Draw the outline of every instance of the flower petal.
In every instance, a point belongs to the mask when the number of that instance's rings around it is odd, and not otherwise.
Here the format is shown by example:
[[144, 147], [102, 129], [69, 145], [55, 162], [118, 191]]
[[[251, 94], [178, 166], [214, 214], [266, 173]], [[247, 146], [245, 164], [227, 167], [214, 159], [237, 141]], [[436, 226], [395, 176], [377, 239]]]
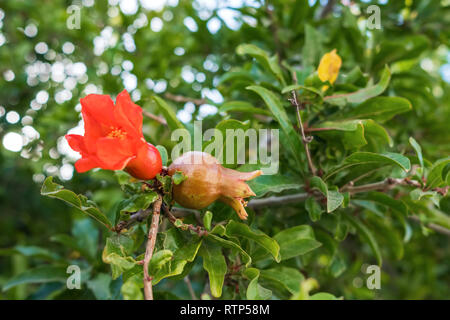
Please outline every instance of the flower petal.
[[92, 169], [98, 167], [98, 165], [95, 161], [90, 158], [81, 158], [83, 159], [79, 159], [75, 164], [75, 169], [78, 171], [76, 172], [82, 173]]
[[97, 140], [97, 150], [96, 154], [100, 164], [101, 168], [109, 170], [121, 170], [127, 165], [129, 161], [136, 157], [133, 151], [133, 145], [129, 139], [118, 139], [106, 137]]
[[[98, 132], [98, 127], [103, 127], [104, 129], [108, 129], [116, 124], [114, 117], [114, 104], [111, 98], [108, 95], [91, 94], [81, 99], [80, 100], [82, 107], [82, 113], [85, 120], [85, 129], [87, 135], [90, 134], [91, 129], [94, 129], [94, 132]], [[91, 119], [95, 121], [86, 121]]]
[[83, 136], [74, 134], [66, 134], [65, 137], [69, 145], [74, 151], [82, 153], [87, 153], [86, 150], [83, 139]]
[[139, 138], [143, 136], [142, 131], [142, 124], [143, 120], [142, 109], [141, 107], [133, 103], [127, 91], [123, 90], [116, 98], [116, 106], [114, 110], [115, 118], [118, 123], [122, 127], [128, 132]]

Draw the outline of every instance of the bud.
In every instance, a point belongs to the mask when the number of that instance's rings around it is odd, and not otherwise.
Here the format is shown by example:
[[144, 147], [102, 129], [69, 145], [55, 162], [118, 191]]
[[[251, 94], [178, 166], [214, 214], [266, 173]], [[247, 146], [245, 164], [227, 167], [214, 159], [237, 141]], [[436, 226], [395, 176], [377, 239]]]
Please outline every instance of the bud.
[[154, 178], [157, 174], [161, 172], [162, 166], [162, 160], [158, 149], [151, 144], [150, 143], [146, 143], [139, 148], [137, 152], [136, 157], [128, 163], [124, 170], [134, 177], [138, 179], [145, 180], [149, 180]]
[[246, 203], [243, 199], [255, 195], [245, 181], [253, 179], [262, 174], [262, 170], [258, 170], [251, 172], [241, 172], [223, 167], [218, 160], [209, 154], [201, 152], [187, 152], [175, 160], [168, 168], [169, 176], [180, 170], [187, 179], [180, 184], [173, 186], [173, 196], [175, 201], [186, 208], [197, 209], [203, 209], [215, 201], [219, 200], [227, 204], [233, 208], [241, 219], [245, 220], [248, 216], [244, 207]]

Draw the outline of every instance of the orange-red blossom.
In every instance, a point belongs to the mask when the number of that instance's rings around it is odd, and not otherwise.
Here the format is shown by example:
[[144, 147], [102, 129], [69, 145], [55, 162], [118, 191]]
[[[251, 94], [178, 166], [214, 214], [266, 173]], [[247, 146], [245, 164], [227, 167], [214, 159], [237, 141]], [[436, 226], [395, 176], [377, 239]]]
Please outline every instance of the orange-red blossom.
[[82, 158], [75, 163], [75, 167], [78, 172], [84, 172], [97, 167], [109, 170], [124, 170], [136, 178], [146, 180], [154, 178], [162, 170], [162, 162], [161, 157], [157, 149], [145, 140], [142, 131], [143, 116], [141, 107], [133, 103], [125, 89], [117, 96], [115, 105], [111, 98], [107, 95], [91, 94], [81, 99], [82, 113], [85, 131], [84, 136], [73, 134], [69, 134], [65, 136], [71, 148], [81, 154]]

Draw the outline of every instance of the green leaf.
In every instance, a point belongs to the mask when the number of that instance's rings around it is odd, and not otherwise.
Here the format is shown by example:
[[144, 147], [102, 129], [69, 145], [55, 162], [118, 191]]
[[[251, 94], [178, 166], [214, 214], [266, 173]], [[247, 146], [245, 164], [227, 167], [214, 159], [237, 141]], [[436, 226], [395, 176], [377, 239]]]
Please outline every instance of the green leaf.
[[103, 273], [99, 273], [95, 278], [91, 279], [87, 282], [87, 287], [93, 292], [96, 299], [99, 300], [107, 300], [111, 299], [111, 294], [110, 285], [112, 281], [110, 276], [107, 274]]
[[328, 193], [328, 187], [324, 181], [319, 177], [317, 176], [313, 176], [310, 181], [310, 186], [311, 188], [315, 188], [318, 190], [326, 197]]
[[450, 195], [448, 195], [444, 197], [440, 200], [439, 206], [441, 210], [447, 214], [450, 214]]
[[305, 37], [305, 43], [303, 47], [302, 53], [302, 57], [304, 61], [304, 66], [312, 66], [316, 67], [318, 62], [319, 57], [323, 54], [322, 43], [323, 35], [314, 27], [306, 23], [304, 27]]
[[344, 200], [344, 196], [339, 192], [336, 190], [328, 190], [327, 201], [327, 212], [330, 213], [337, 209], [338, 208], [342, 205]]
[[152, 192], [145, 192], [147, 193], [133, 195], [130, 199], [125, 200], [123, 204], [121, 205], [125, 206], [120, 210], [121, 213], [128, 212], [136, 212], [140, 210], [144, 210], [148, 208], [157, 198], [158, 196], [156, 192], [150, 191]]
[[386, 40], [382, 42], [377, 46], [379, 50], [376, 54], [373, 61], [373, 69], [377, 69], [387, 64], [397, 61], [415, 58], [421, 53], [429, 47], [430, 41], [425, 35], [410, 35], [412, 36], [398, 37], [394, 40]]
[[137, 263], [134, 258], [128, 255], [127, 248], [127, 244], [123, 242], [123, 239], [126, 239], [127, 237], [119, 235], [120, 236], [113, 236], [106, 239], [106, 244], [103, 251], [102, 255], [102, 259], [104, 263], [111, 265], [112, 274], [112, 278], [115, 279], [119, 277], [124, 271], [133, 268]]
[[258, 280], [260, 276], [260, 272], [258, 269], [254, 268], [249, 268], [244, 272], [245, 276], [249, 278], [250, 282], [247, 289], [246, 296], [248, 300], [267, 300], [271, 298], [272, 292], [269, 290], [259, 285]]
[[172, 175], [172, 179], [175, 185], [178, 185], [184, 181], [188, 179], [187, 178], [183, 173], [182, 171], [177, 171]]
[[347, 112], [339, 113], [339, 119], [345, 119], [349, 120], [354, 119], [371, 119], [375, 121], [382, 122], [392, 119], [395, 115], [407, 112], [412, 109], [412, 105], [407, 99], [398, 97], [375, 97], [364, 102]]
[[221, 246], [227, 248], [232, 249], [240, 253], [242, 260], [246, 267], [247, 267], [251, 264], [252, 260], [251, 258], [246, 251], [243, 250], [241, 246], [233, 241], [224, 239], [216, 235], [216, 234], [211, 233], [208, 235], [208, 239], [209, 239], [216, 242]]
[[65, 282], [70, 275], [66, 273], [66, 267], [50, 266], [42, 266], [33, 269], [29, 269], [22, 273], [8, 280], [3, 286], [2, 290], [6, 291], [18, 285], [24, 284], [35, 283], [60, 282]]
[[413, 201], [419, 201], [423, 199], [423, 198], [427, 198], [431, 199], [436, 206], [439, 206], [439, 203], [440, 197], [436, 191], [424, 191], [421, 189], [418, 188], [410, 192], [410, 196]]
[[143, 300], [144, 298], [141, 287], [140, 283], [142, 282], [142, 278], [137, 276], [133, 276], [128, 279], [123, 284], [121, 288], [121, 292], [123, 296], [124, 300]]
[[173, 259], [173, 252], [169, 250], [165, 249], [163, 250], [159, 250], [155, 252], [154, 253], [150, 261], [149, 266], [149, 274], [152, 275], [156, 273], [159, 270], [168, 262]]
[[277, 267], [265, 270], [261, 270], [260, 275], [261, 280], [263, 280], [277, 287], [280, 287], [287, 291], [291, 294], [294, 294], [300, 291], [300, 283], [304, 280], [304, 276], [296, 269], [290, 267], [282, 266], [277, 266]]
[[66, 234], [57, 234], [55, 235], [50, 237], [50, 240], [54, 242], [59, 243], [65, 246], [66, 248], [82, 252], [84, 248], [79, 247], [79, 245], [74, 237], [70, 236]]
[[271, 238], [261, 231], [259, 230], [250, 229], [248, 225], [231, 220], [226, 227], [225, 235], [229, 237], [243, 237], [254, 241], [272, 255], [274, 259], [278, 262], [280, 261], [280, 248], [279, 244], [275, 240]]
[[211, 227], [211, 223], [213, 216], [212, 212], [210, 211], [206, 211], [203, 217], [203, 225], [204, 225], [206, 230], [210, 231]]
[[178, 234], [177, 228], [173, 228], [161, 234], [164, 239], [164, 249], [169, 250], [173, 252], [173, 259], [162, 265], [160, 269], [153, 275], [153, 282], [155, 285], [164, 278], [176, 276], [182, 274], [187, 264], [193, 262], [203, 241], [198, 237], [194, 236], [189, 239], [176, 239]]
[[309, 197], [305, 202], [305, 208], [307, 211], [311, 220], [314, 222], [320, 220], [321, 215], [323, 211], [320, 205], [316, 200], [314, 197]]
[[372, 250], [373, 254], [374, 254], [378, 264], [380, 267], [382, 264], [382, 259], [381, 252], [379, 248], [378, 244], [374, 236], [370, 230], [360, 221], [356, 218], [352, 216], [347, 214], [342, 216], [356, 229], [356, 230], [361, 238], [367, 242]]
[[236, 49], [237, 54], [242, 55], [246, 54], [251, 56], [257, 60], [262, 66], [273, 74], [280, 82], [285, 87], [285, 81], [283, 76], [282, 71], [279, 65], [277, 56], [269, 57], [267, 52], [254, 45], [250, 44], [240, 44]]
[[173, 131], [177, 129], [185, 129], [184, 125], [180, 122], [176, 116], [175, 112], [164, 100], [159, 97], [155, 95], [153, 98], [167, 122], [168, 126], [169, 127], [171, 131]]
[[301, 142], [300, 138], [289, 119], [287, 114], [281, 102], [275, 94], [271, 91], [265, 88], [258, 86], [250, 86], [246, 88], [258, 94], [262, 98], [277, 121], [280, 125], [287, 138], [286, 144], [288, 145], [291, 152], [293, 156], [296, 160], [300, 168], [303, 168], [304, 164], [300, 155], [304, 153], [304, 149]]
[[217, 298], [222, 295], [222, 289], [225, 275], [227, 271], [227, 266], [220, 246], [212, 242], [204, 241], [199, 251], [199, 255], [203, 257], [203, 268], [208, 272], [211, 292], [213, 296]]
[[374, 141], [383, 146], [387, 144], [391, 146], [392, 145], [392, 141], [389, 135], [385, 129], [374, 121], [370, 119], [366, 120], [356, 120], [334, 121], [330, 121], [324, 122], [314, 127], [315, 128], [321, 128], [325, 131], [315, 131], [314, 134], [332, 142], [337, 141], [343, 145], [346, 150], [354, 150], [362, 147]]
[[378, 204], [388, 207], [406, 217], [408, 214], [408, 210], [406, 205], [400, 200], [395, 199], [384, 193], [378, 192], [371, 192], [365, 197], [363, 198], [374, 202]]
[[[377, 84], [365, 88], [351, 93], [343, 94], [338, 94], [333, 96], [329, 96], [324, 98], [325, 101], [331, 103], [337, 99], [343, 100], [347, 103], [360, 103], [379, 95], [385, 91], [390, 81], [391, 73], [387, 65], [382, 73], [380, 80]], [[354, 116], [357, 118], [364, 118], [362, 117]]]
[[231, 81], [235, 82], [236, 81], [241, 81], [245, 82], [250, 83], [254, 82], [254, 76], [247, 70], [245, 70], [241, 68], [233, 68], [232, 70], [227, 72], [220, 76], [219, 80], [218, 81], [218, 85], [221, 85], [227, 82]]
[[80, 251], [85, 257], [89, 258], [93, 261], [97, 261], [95, 260], [98, 259], [97, 252], [99, 240], [99, 231], [95, 224], [92, 220], [88, 218], [78, 219], [73, 223], [72, 232], [73, 237], [76, 239], [77, 245], [81, 250]]
[[344, 160], [343, 165], [339, 166], [324, 176], [325, 181], [332, 176], [344, 170], [350, 169], [354, 170], [355, 167], [360, 166], [364, 166], [364, 168], [371, 169], [379, 168], [387, 166], [395, 166], [400, 168], [407, 172], [411, 169], [411, 165], [410, 160], [406, 157], [400, 154], [396, 153], [383, 153], [359, 152], [355, 152], [348, 157]]
[[299, 183], [298, 179], [278, 174], [276, 175], [264, 175], [260, 176], [255, 179], [248, 181], [247, 183], [256, 195], [256, 197], [261, 197], [265, 195], [270, 192], [275, 193], [279, 193], [283, 191], [290, 190], [298, 190], [303, 188], [303, 184]]
[[427, 178], [427, 188], [431, 189], [434, 188], [438, 187], [444, 184], [445, 182], [442, 177], [442, 173], [444, 169], [449, 163], [450, 165], [450, 157], [447, 158], [441, 159], [440, 159], [434, 163], [429, 172]]
[[316, 176], [315, 176], [310, 179], [310, 184], [312, 188], [316, 188], [326, 197], [327, 201], [327, 213], [331, 213], [342, 205], [344, 200], [344, 196], [339, 192], [335, 190], [329, 190], [327, 185], [326, 184], [320, 177]]
[[229, 102], [225, 102], [219, 109], [219, 112], [240, 112], [254, 114], [259, 114], [269, 116], [273, 115], [268, 111], [264, 109], [254, 107], [253, 105], [248, 102], [244, 101], [227, 101]]
[[412, 136], [411, 138], [410, 136], [409, 141], [411, 145], [414, 149], [418, 157], [419, 161], [420, 164], [422, 168], [424, 168], [424, 164], [422, 152], [421, 146], [418, 143]]
[[324, 292], [321, 292], [314, 294], [308, 298], [311, 300], [342, 300], [342, 298], [338, 298], [335, 296], [329, 293]]
[[283, 230], [275, 235], [274, 238], [276, 240], [280, 247], [281, 260], [284, 260], [304, 254], [313, 250], [321, 246], [321, 243], [316, 240], [314, 234], [313, 230], [309, 225], [305, 225], [298, 226]]
[[103, 224], [103, 225], [109, 229], [112, 229], [112, 225], [104, 213], [99, 210], [92, 201], [88, 200], [84, 195], [78, 195], [71, 191], [63, 188], [63, 186], [53, 182], [53, 177], [50, 176], [45, 180], [41, 189], [41, 195], [62, 200]]
[[167, 166], [168, 160], [168, 154], [167, 150], [164, 146], [158, 145], [156, 147], [160, 154], [162, 160], [162, 164], [163, 166]]
[[375, 233], [379, 235], [380, 241], [384, 241], [386, 246], [393, 254], [396, 260], [402, 260], [404, 253], [404, 248], [402, 240], [400, 236], [393, 226], [390, 224], [388, 219], [385, 219], [374, 216], [372, 216], [369, 222], [371, 225], [371, 230], [374, 230]]
[[297, 84], [293, 84], [295, 85], [290, 85], [283, 88], [282, 93], [283, 94], [296, 90], [294, 91], [302, 89], [304, 90], [312, 93], [319, 96], [320, 97], [322, 97], [322, 92], [314, 87], [301, 85]]
[[342, 219], [342, 214], [338, 214], [340, 215], [337, 215], [338, 220], [334, 234], [334, 239], [340, 242], [341, 241], [345, 240], [348, 234], [349, 228], [349, 226], [347, 222]]
[[132, 179], [134, 179], [129, 174], [124, 171], [121, 171], [118, 170], [114, 171], [114, 173], [115, 177], [116, 175], [117, 180], [120, 185], [126, 185], [130, 183], [132, 183]]
[[0, 256], [4, 256], [6, 255], [10, 256], [12, 255], [19, 254], [27, 257], [31, 257], [53, 261], [61, 259], [59, 255], [47, 249], [35, 246], [26, 246], [18, 245], [11, 248], [0, 248]]

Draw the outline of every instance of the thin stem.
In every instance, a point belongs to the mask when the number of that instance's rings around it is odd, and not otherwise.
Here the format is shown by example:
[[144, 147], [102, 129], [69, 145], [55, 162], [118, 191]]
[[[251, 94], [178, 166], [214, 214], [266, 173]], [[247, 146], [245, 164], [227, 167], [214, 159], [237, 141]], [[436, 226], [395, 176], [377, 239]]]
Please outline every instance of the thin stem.
[[149, 210], [140, 210], [133, 214], [132, 214], [128, 220], [119, 222], [114, 229], [115, 232], [120, 233], [124, 230], [128, 229], [133, 225], [138, 222], [142, 222], [143, 221], [150, 215], [151, 211]]
[[266, 11], [271, 22], [270, 24], [270, 28], [272, 33], [276, 49], [276, 51], [281, 61], [284, 57], [282, 46], [280, 40], [278, 36], [278, 32], [279, 28], [277, 23], [276, 18], [274, 15], [273, 8], [272, 10], [269, 6], [269, 1], [267, 1]]
[[[308, 145], [312, 140], [311, 136], [306, 137], [300, 111], [300, 106], [298, 102], [297, 95], [295, 90], [292, 90], [292, 99], [289, 99], [292, 105], [296, 107], [297, 114], [297, 118], [302, 138], [302, 141], [304, 145], [309, 168], [311, 172], [315, 177], [316, 174], [316, 169], [312, 161]], [[295, 71], [293, 74], [293, 79], [295, 84], [297, 84], [297, 77]]]
[[160, 123], [161, 124], [166, 126], [167, 125], [167, 121], [163, 118], [159, 116], [157, 116], [147, 111], [143, 110], [143, 115]]
[[[427, 223], [425, 226], [439, 233], [444, 234], [450, 237], [450, 230], [444, 227], [434, 223]], [[410, 219], [419, 223], [423, 223], [422, 222], [419, 217], [413, 215], [409, 217]]]
[[395, 185], [395, 184], [399, 184], [393, 179], [387, 179], [382, 181], [363, 185], [357, 186], [348, 186], [344, 188], [341, 189], [341, 192], [347, 191], [351, 194], [366, 192], [371, 191], [378, 190], [382, 189], [383, 190]]
[[[198, 234], [198, 236], [207, 236], [209, 232], [200, 226], [195, 226], [191, 224], [189, 224], [181, 223], [180, 225], [176, 225], [177, 218], [173, 215], [167, 206], [163, 204], [162, 208], [164, 212], [167, 216], [170, 222], [176, 226], [177, 227], [186, 230], [190, 230]], [[197, 212], [196, 210], [191, 212], [195, 215], [199, 214], [198, 213], [198, 211]]]
[[327, 5], [326, 5], [321, 13], [320, 17], [321, 19], [325, 18], [328, 14], [332, 12], [336, 1], [334, 0], [328, 0], [328, 1]]
[[200, 105], [208, 103], [208, 100], [206, 99], [200, 98], [202, 99], [198, 99], [187, 97], [180, 95], [175, 95], [170, 93], [166, 93], [164, 96], [168, 99], [177, 102], [191, 102], [195, 104], [196, 105]]
[[198, 299], [193, 289], [191, 282], [188, 275], [184, 279], [184, 281], [186, 284], [189, 292], [192, 299], [193, 300], [198, 300]]
[[305, 200], [308, 198], [314, 196], [308, 193], [298, 193], [300, 194], [296, 194], [276, 197], [276, 196], [260, 199], [256, 199], [249, 201], [248, 205], [247, 206], [255, 209], [256, 208], [260, 208], [268, 206], [284, 205], [285, 204], [300, 202]]
[[326, 131], [337, 130], [334, 128], [313, 128], [309, 127], [311, 128], [305, 128], [304, 131], [310, 133], [308, 132], [313, 132]]
[[152, 257], [155, 245], [158, 228], [161, 207], [162, 203], [162, 198], [160, 194], [156, 200], [153, 205], [153, 213], [151, 225], [149, 230], [148, 237], [144, 259], [143, 267], [144, 275], [144, 288], [145, 300], [153, 300], [152, 279], [148, 272], [149, 266], [150, 261]]

